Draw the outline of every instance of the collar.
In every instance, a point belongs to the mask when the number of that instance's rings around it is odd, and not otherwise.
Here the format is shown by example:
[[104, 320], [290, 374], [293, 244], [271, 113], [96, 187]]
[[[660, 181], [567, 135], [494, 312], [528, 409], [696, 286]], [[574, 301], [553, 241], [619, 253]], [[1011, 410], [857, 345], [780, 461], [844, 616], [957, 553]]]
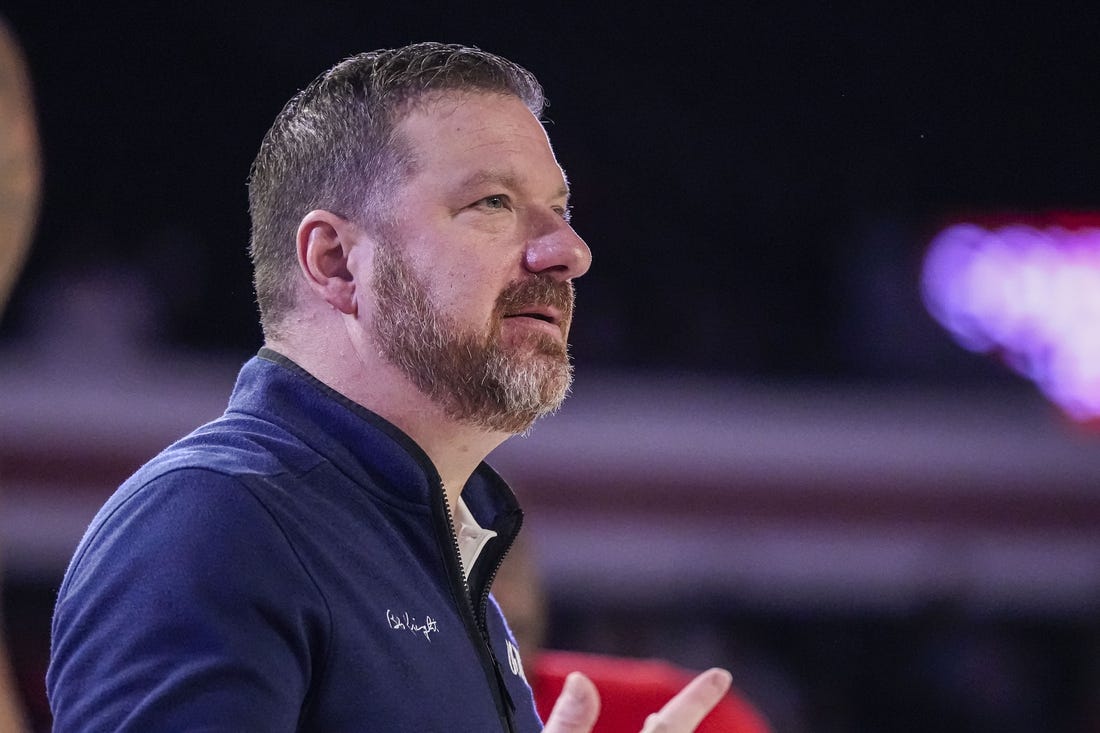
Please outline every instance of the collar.
[[466, 578], [469, 579], [471, 570], [487, 542], [499, 534], [495, 531], [483, 528], [476, 520], [461, 496], [457, 500], [454, 520], [457, 542], [461, 561]]
[[[253, 415], [283, 428], [333, 464], [367, 490], [384, 495], [384, 499], [429, 508], [442, 488], [442, 481], [432, 461], [416, 442], [390, 422], [325, 385], [292, 360], [265, 346], [242, 367], [226, 412]], [[518, 511], [518, 504], [510, 487], [483, 461], [464, 486], [461, 497], [477, 527], [494, 526], [500, 514]]]

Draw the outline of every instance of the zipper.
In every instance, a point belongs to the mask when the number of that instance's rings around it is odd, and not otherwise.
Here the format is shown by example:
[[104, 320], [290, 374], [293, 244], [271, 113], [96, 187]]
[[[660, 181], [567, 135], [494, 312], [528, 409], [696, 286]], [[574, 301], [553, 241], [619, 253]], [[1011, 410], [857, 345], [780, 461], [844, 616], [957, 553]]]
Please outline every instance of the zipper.
[[[464, 609], [470, 613], [463, 615], [472, 625], [480, 641], [478, 648], [485, 672], [492, 671], [492, 677], [487, 677], [490, 686], [495, 687], [494, 702], [496, 703], [503, 727], [509, 733], [516, 733], [514, 716], [515, 704], [505, 682], [500, 664], [495, 655], [487, 628], [486, 617], [489, 591], [491, 584], [503, 561], [504, 553], [500, 555], [484, 588], [476, 608], [461, 560], [461, 556], [453, 516], [447, 501], [445, 488], [440, 481], [437, 496], [437, 506], [441, 505], [442, 513], [450, 539], [453, 563], [451, 563], [452, 586], [460, 587]], [[460, 583], [454, 583], [456, 573]]]
[[[480, 619], [480, 623], [486, 627], [486, 638], [488, 642], [486, 617], [487, 619], [487, 607], [492, 585], [499, 570], [511, 547], [511, 542], [497, 556], [491, 571], [487, 577], [481, 592], [477, 608], [479, 614], [476, 618]], [[516, 519], [516, 525], [510, 531], [510, 537], [514, 538], [522, 528], [523, 518], [521, 513]], [[457, 551], [457, 537], [455, 543]], [[452, 535], [453, 533], [453, 520], [452, 522]]]

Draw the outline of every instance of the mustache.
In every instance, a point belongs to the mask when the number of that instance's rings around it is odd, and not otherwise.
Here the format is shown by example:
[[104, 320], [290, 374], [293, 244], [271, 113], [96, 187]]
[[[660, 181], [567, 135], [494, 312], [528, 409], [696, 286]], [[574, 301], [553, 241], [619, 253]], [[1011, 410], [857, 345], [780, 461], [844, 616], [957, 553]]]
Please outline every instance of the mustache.
[[531, 278], [514, 281], [505, 288], [496, 301], [495, 308], [498, 319], [508, 313], [515, 313], [534, 306], [549, 306], [560, 312], [562, 323], [567, 325], [571, 322], [575, 298], [574, 288], [571, 281], [560, 281], [544, 275], [538, 275]]

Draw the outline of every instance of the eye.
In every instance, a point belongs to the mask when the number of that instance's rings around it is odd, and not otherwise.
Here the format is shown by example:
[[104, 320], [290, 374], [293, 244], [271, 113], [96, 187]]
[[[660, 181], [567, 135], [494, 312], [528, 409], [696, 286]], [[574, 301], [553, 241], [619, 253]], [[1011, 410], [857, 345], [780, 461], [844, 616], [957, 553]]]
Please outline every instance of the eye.
[[556, 207], [555, 206], [554, 210], [567, 223], [571, 222], [572, 216], [572, 206], [568, 206]]
[[475, 206], [491, 210], [506, 210], [510, 208], [510, 202], [507, 196], [498, 194], [485, 197], [476, 202]]

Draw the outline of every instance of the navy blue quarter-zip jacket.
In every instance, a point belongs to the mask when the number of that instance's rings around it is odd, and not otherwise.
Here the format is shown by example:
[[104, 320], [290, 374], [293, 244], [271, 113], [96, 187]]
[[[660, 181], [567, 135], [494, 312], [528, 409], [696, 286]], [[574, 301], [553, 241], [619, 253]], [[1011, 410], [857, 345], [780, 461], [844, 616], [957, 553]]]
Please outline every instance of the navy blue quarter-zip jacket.
[[56, 606], [47, 686], [56, 731], [315, 731], [320, 732], [541, 731], [510, 631], [489, 593], [489, 583], [521, 524], [522, 514], [504, 480], [482, 463], [464, 489], [462, 498], [480, 525], [498, 532], [480, 554], [466, 582], [458, 553], [453, 525], [437, 471], [422, 450], [396, 427], [327, 388], [286, 358], [267, 349], [244, 365], [225, 414], [166, 449], [121, 486], [92, 521], [66, 573]]

